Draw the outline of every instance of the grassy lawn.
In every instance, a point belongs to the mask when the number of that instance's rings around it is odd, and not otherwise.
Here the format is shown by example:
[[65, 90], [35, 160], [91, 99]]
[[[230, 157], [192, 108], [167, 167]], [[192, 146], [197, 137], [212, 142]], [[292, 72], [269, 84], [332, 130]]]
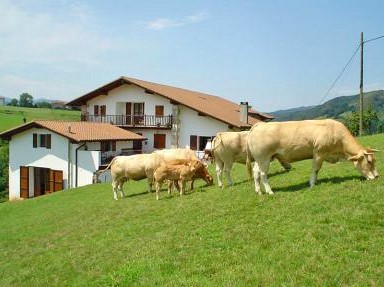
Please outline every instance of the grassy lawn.
[[[311, 161], [293, 163], [293, 171], [283, 173], [280, 166], [273, 162], [270, 172], [270, 184], [276, 192], [273, 196], [255, 194], [252, 183], [248, 183], [244, 165], [236, 165], [233, 171], [235, 186], [220, 190], [217, 186], [205, 187], [203, 182], [197, 182], [197, 188], [181, 198], [175, 193], [170, 196], [163, 192], [159, 201], [155, 201], [155, 194], [146, 193], [146, 181], [126, 183], [125, 189], [127, 198], [117, 201], [113, 200], [110, 184], [97, 184], [18, 202], [0, 203], [0, 286], [384, 286], [384, 183], [382, 177], [374, 181], [363, 181], [350, 163], [344, 162], [335, 165], [325, 164], [320, 172], [318, 186], [308, 189]], [[384, 149], [383, 134], [360, 139], [376, 148]], [[384, 173], [382, 157], [379, 152], [378, 169], [380, 174]]]
[[10, 129], [19, 125], [23, 124], [23, 118], [25, 118], [27, 122], [37, 119], [64, 120], [80, 120], [80, 111], [60, 110], [50, 109], [30, 108], [7, 106], [0, 106], [0, 132]]

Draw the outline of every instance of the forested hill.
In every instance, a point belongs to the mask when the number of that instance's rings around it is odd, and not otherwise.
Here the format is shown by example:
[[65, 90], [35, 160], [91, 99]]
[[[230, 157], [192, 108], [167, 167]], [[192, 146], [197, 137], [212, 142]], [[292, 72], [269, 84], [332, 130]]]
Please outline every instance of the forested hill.
[[[351, 96], [346, 96], [338, 97], [328, 101], [321, 105], [315, 106], [302, 107], [272, 112], [268, 112], [275, 117], [275, 121], [303, 120], [306, 119], [331, 118], [340, 119], [348, 112], [358, 111], [358, 95]], [[364, 93], [364, 104], [365, 108], [370, 106], [377, 112], [379, 119], [384, 119], [384, 91], [382, 90], [375, 91]]]

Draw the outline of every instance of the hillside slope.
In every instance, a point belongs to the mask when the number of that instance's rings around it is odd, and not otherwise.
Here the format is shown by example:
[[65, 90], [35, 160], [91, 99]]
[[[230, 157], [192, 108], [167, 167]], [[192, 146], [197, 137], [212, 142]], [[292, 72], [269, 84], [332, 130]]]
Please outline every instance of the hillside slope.
[[[344, 96], [335, 98], [328, 101], [321, 105], [316, 106], [304, 107], [297, 108], [285, 110], [281, 110], [268, 113], [274, 116], [276, 121], [302, 120], [307, 119], [327, 118], [331, 118], [340, 119], [342, 115], [348, 112], [357, 111], [358, 109], [358, 95], [354, 95], [352, 96]], [[381, 90], [369, 92], [364, 94], [364, 104], [365, 108], [370, 106], [379, 113], [379, 119], [384, 120], [384, 90]]]
[[[155, 194], [146, 193], [146, 181], [128, 182], [125, 187], [127, 198], [117, 201], [113, 200], [110, 184], [96, 184], [23, 201], [0, 204], [0, 256], [3, 260], [0, 266], [0, 286], [367, 286], [384, 286], [384, 203], [383, 199], [384, 181], [383, 177], [373, 181], [362, 181], [351, 163], [345, 162], [334, 165], [325, 164], [320, 172], [318, 186], [308, 189], [311, 161], [295, 163], [291, 172], [282, 172], [280, 166], [274, 162], [270, 171], [270, 182], [276, 193], [272, 196], [257, 196], [249, 182], [243, 165], [235, 165], [233, 176], [236, 185], [222, 190], [216, 186], [206, 187], [201, 181], [196, 183], [198, 187], [181, 198], [176, 194], [168, 196], [164, 190], [159, 201], [155, 201]], [[358, 138], [365, 144], [383, 150], [384, 142], [381, 135]], [[383, 172], [384, 162], [378, 160], [378, 171]], [[211, 173], [215, 167], [209, 166]]]
[[22, 124], [24, 117], [27, 122], [36, 119], [61, 120], [71, 120], [80, 121], [80, 111], [64, 110], [47, 109], [37, 108], [31, 108], [8, 106], [4, 106], [0, 105], [0, 132], [7, 130]]

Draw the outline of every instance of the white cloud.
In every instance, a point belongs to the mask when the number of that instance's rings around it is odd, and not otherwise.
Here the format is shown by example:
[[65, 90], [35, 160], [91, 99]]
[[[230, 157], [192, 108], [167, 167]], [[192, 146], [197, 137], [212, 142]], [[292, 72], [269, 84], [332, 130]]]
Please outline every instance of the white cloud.
[[32, 63], [46, 63], [53, 64], [61, 62], [95, 64], [99, 63], [97, 59], [99, 54], [110, 49], [112, 45], [110, 40], [104, 38], [97, 32], [91, 10], [86, 6], [82, 4], [74, 3], [61, 7], [55, 11], [50, 11], [47, 9], [43, 12], [39, 10], [17, 4], [14, 2], [3, 0], [0, 4], [1, 17], [0, 32], [1, 45], [0, 46], [0, 64], [6, 64], [21, 63], [25, 64]]
[[159, 18], [148, 22], [146, 24], [147, 29], [156, 30], [158, 31], [174, 27], [179, 27], [191, 24], [198, 23], [203, 21], [208, 17], [207, 13], [204, 11], [196, 14], [187, 16], [180, 19]]

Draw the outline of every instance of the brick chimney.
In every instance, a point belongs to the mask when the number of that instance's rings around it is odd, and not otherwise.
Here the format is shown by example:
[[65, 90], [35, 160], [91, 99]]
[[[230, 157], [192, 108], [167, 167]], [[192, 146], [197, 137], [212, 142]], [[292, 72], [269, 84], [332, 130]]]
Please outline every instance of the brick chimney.
[[240, 118], [240, 123], [243, 124], [248, 124], [248, 102], [240, 102], [240, 110], [239, 108], [240, 114], [239, 112]]

